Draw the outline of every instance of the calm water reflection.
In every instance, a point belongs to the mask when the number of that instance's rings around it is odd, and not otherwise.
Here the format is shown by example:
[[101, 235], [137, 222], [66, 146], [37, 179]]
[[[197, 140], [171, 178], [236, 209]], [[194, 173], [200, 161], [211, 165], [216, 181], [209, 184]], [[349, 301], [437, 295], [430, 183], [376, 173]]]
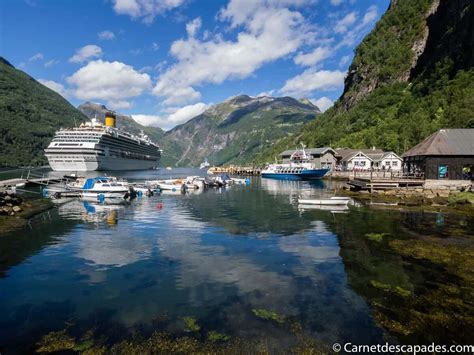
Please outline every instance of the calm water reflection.
[[[387, 251], [388, 241], [377, 243], [365, 237], [367, 233], [386, 233], [386, 238], [410, 238], [419, 233], [438, 238], [457, 237], [472, 249], [472, 219], [443, 216], [443, 224], [432, 223], [440, 218], [432, 214], [377, 211], [353, 207], [345, 214], [314, 210], [300, 211], [295, 203], [298, 197], [327, 194], [328, 182], [304, 183], [254, 179], [251, 186], [209, 191], [184, 196], [177, 194], [144, 198], [124, 206], [97, 206], [74, 200], [33, 220], [33, 229], [0, 239], [0, 328], [0, 352], [26, 351], [43, 335], [53, 330], [64, 329], [66, 324], [77, 324], [83, 329], [94, 328], [116, 342], [132, 329], [152, 330], [155, 319], [165, 314], [168, 321], [162, 327], [172, 333], [180, 333], [179, 318], [193, 315], [204, 329], [216, 329], [230, 335], [245, 338], [264, 337], [278, 349], [292, 344], [294, 336], [274, 323], [257, 318], [252, 309], [270, 310], [298, 321], [308, 335], [329, 344], [336, 342], [380, 343], [385, 339], [403, 342], [405, 338], [379, 319], [390, 315], [373, 305], [381, 297], [372, 286], [382, 284], [413, 292], [430, 277], [429, 268]], [[428, 339], [421, 330], [409, 340], [422, 341]], [[399, 310], [408, 309], [410, 305], [400, 303]], [[164, 209], [157, 209], [157, 203], [163, 203]], [[467, 318], [464, 325], [469, 330], [470, 322]]]

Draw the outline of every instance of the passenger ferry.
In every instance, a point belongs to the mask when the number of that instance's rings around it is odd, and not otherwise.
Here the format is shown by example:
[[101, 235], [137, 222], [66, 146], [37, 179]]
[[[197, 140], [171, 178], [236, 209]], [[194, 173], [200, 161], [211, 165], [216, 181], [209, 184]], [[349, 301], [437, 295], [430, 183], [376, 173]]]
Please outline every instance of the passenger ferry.
[[52, 169], [56, 171], [84, 171], [107, 170], [144, 170], [157, 168], [162, 152], [159, 146], [142, 133], [137, 136], [116, 127], [115, 116], [112, 112], [107, 112], [105, 118], [105, 125], [93, 119], [89, 122], [83, 123], [78, 127], [70, 129], [61, 129], [57, 131], [52, 141], [45, 150], [45, 154]]
[[304, 180], [319, 179], [325, 176], [331, 169], [325, 168], [324, 169], [316, 168], [310, 161], [303, 147], [301, 150], [297, 150], [291, 155], [289, 163], [275, 164], [271, 164], [261, 171], [261, 176], [264, 178], [270, 178], [284, 180]]

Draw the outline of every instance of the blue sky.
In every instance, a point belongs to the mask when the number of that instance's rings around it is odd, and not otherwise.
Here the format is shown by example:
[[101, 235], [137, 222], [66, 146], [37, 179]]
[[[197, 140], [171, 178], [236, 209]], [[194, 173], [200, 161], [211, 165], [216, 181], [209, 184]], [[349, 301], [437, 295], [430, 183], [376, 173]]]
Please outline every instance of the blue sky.
[[389, 0], [370, 1], [366, 0], [140, 0], [3, 0], [0, 4], [0, 54], [14, 65], [61, 94], [76, 106], [85, 101], [101, 102], [118, 111], [131, 115], [140, 123], [169, 129], [199, 114], [210, 105], [239, 94], [304, 97], [309, 98], [324, 110], [342, 93], [344, 76], [351, 61], [355, 47], [372, 28], [388, 6]]

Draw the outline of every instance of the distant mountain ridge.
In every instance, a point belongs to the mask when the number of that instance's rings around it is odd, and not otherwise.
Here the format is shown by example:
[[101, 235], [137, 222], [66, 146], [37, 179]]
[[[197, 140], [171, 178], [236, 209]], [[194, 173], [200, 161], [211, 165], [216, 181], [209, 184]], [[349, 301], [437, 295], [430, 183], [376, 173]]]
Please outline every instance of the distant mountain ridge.
[[[166, 132], [159, 128], [145, 127], [134, 121], [131, 117], [117, 113], [118, 125], [134, 133], [142, 130], [158, 143], [163, 150], [161, 165], [198, 166], [205, 158], [212, 164], [247, 163], [253, 159], [253, 155], [276, 139], [280, 139], [289, 135], [300, 129], [304, 123], [309, 122], [321, 113], [318, 107], [308, 100], [299, 100], [289, 97], [251, 97], [246, 94], [230, 98], [222, 103], [211, 106], [201, 114]], [[102, 120], [108, 108], [100, 104], [86, 102], [77, 108], [90, 118], [96, 117]]]

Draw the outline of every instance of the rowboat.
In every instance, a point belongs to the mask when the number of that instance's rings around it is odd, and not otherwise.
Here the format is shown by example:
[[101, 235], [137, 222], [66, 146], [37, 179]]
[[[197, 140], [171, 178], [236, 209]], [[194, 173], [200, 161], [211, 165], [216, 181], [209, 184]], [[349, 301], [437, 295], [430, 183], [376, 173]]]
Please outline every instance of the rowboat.
[[298, 199], [298, 203], [302, 205], [347, 205], [348, 203], [351, 199], [347, 197], [332, 197], [328, 199]]

